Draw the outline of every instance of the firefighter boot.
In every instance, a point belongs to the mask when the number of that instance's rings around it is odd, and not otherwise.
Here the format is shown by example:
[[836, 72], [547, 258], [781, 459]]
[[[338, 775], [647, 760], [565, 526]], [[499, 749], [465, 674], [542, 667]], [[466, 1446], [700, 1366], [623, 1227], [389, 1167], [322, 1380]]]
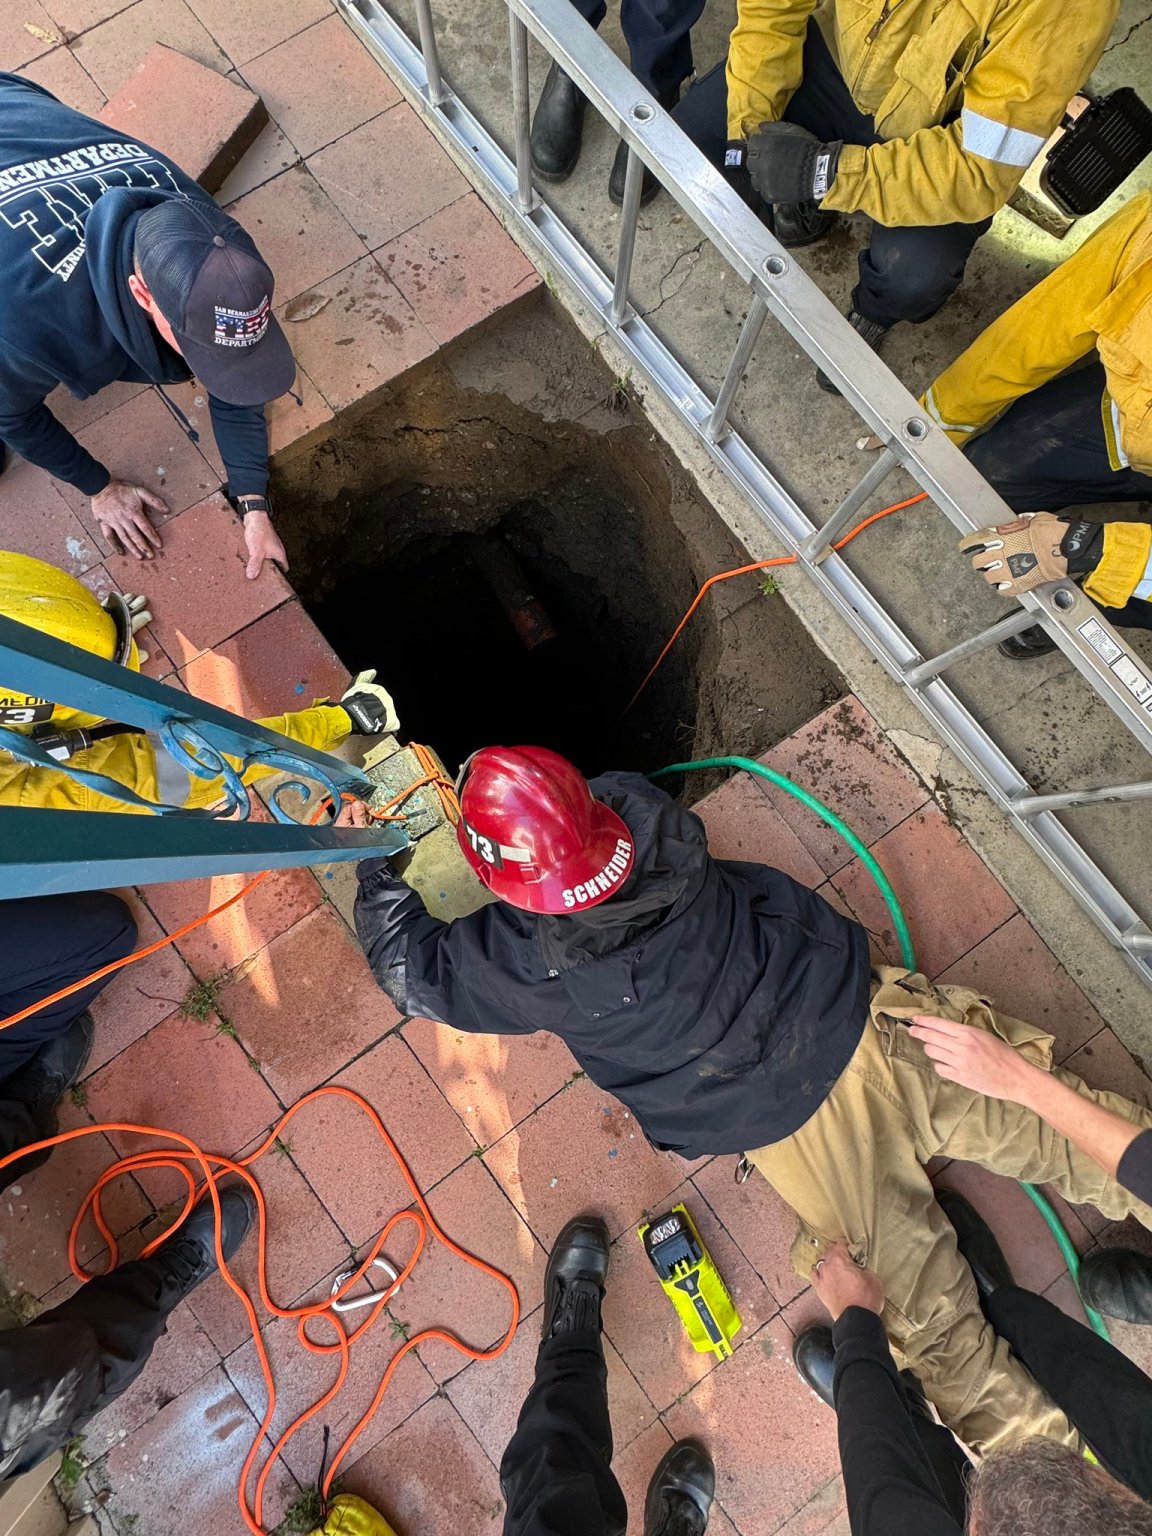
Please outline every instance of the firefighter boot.
[[1079, 1284], [1083, 1298], [1093, 1309], [1108, 1317], [1135, 1324], [1152, 1325], [1152, 1259], [1135, 1251], [1124, 1249], [1105, 1249], [1090, 1255], [1080, 1265]]
[[[616, 206], [623, 206], [628, 154], [628, 147], [625, 141], [620, 140], [610, 174], [608, 192], [610, 201]], [[660, 189], [660, 183], [645, 167], [642, 174], [641, 207], [650, 202]], [[678, 85], [670, 90], [658, 91], [649, 86], [662, 107], [670, 113], [679, 100], [680, 90]]]
[[986, 1300], [998, 1289], [1015, 1284], [1011, 1270], [997, 1240], [985, 1221], [963, 1196], [949, 1189], [938, 1189], [936, 1199], [955, 1231], [959, 1251], [972, 1271], [981, 1300]]
[[601, 1219], [585, 1215], [569, 1221], [558, 1236], [549, 1258], [545, 1279], [545, 1301], [542, 1339], [546, 1340], [562, 1332], [601, 1332], [601, 1303], [609, 1264], [610, 1242], [607, 1228]]
[[530, 141], [532, 166], [537, 175], [546, 182], [557, 183], [566, 180], [574, 169], [580, 155], [586, 100], [569, 77], [554, 62], [549, 71], [532, 120]]
[[697, 1440], [681, 1440], [667, 1452], [655, 1471], [649, 1485], [645, 1507], [644, 1536], [701, 1536], [706, 1531], [715, 1491], [715, 1469], [707, 1451]]
[[793, 1363], [800, 1377], [819, 1398], [830, 1408], [834, 1408], [833, 1385], [835, 1354], [831, 1329], [825, 1325], [813, 1325], [804, 1330], [797, 1337], [793, 1346]]
[[[182, 1227], [163, 1243], [143, 1262], [160, 1268], [163, 1278], [164, 1300], [170, 1310], [218, 1268], [215, 1241], [216, 1226], [214, 1209], [210, 1198], [205, 1194]], [[245, 1187], [232, 1187], [221, 1190], [219, 1196], [221, 1215], [220, 1239], [225, 1260], [229, 1260], [241, 1245], [250, 1227], [256, 1207], [254, 1199]]]
[[[0, 1089], [4, 1098], [25, 1104], [41, 1131], [41, 1139], [49, 1138], [57, 1133], [56, 1106], [65, 1093], [79, 1080], [91, 1050], [95, 1030], [91, 1016], [86, 1009], [72, 1021], [64, 1032], [43, 1046], [21, 1069], [6, 1080]], [[0, 1174], [0, 1188], [6, 1188], [32, 1172], [49, 1159], [52, 1149], [45, 1149], [19, 1159]]]
[[[873, 351], [879, 353], [883, 342], [892, 327], [885, 326], [862, 315], [854, 309], [849, 309], [846, 317], [851, 325]], [[822, 370], [817, 370], [816, 381], [819, 387], [826, 392], [839, 395], [841, 391]]]

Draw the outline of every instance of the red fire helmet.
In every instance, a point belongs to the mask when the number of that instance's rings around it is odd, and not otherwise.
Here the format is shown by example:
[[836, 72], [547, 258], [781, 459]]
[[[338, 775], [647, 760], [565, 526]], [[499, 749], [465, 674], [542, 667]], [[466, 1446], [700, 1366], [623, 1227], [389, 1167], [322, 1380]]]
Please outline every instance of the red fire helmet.
[[595, 800], [585, 779], [572, 763], [548, 749], [536, 747], [490, 747], [474, 753], [463, 765], [457, 784], [462, 812], [456, 834], [467, 862], [493, 894], [512, 905], [539, 914], [571, 914], [601, 903], [618, 889], [632, 869], [635, 854], [633, 838], [625, 822], [607, 806]]

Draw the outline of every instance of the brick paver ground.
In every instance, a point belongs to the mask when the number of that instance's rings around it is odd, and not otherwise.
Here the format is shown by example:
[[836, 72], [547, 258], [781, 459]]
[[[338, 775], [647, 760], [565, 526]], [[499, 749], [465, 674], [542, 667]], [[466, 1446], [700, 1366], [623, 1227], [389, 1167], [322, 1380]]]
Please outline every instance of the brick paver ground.
[[[732, 1157], [688, 1165], [651, 1149], [621, 1106], [578, 1074], [565, 1046], [551, 1038], [468, 1037], [426, 1020], [400, 1018], [374, 984], [322, 876], [281, 873], [224, 917], [114, 982], [97, 1006], [97, 1047], [81, 1104], [68, 1105], [66, 1124], [142, 1118], [202, 1137], [217, 1152], [247, 1152], [301, 1091], [334, 1080], [366, 1094], [389, 1125], [448, 1233], [516, 1279], [525, 1317], [509, 1351], [495, 1363], [471, 1362], [440, 1343], [401, 1363], [391, 1393], [346, 1465], [346, 1486], [380, 1504], [403, 1535], [495, 1536], [502, 1516], [496, 1467], [530, 1376], [547, 1247], [569, 1213], [591, 1207], [608, 1217], [616, 1242], [605, 1329], [619, 1472], [638, 1534], [646, 1479], [673, 1436], [698, 1433], [713, 1446], [719, 1470], [718, 1536], [846, 1536], [833, 1417], [797, 1380], [790, 1343], [820, 1307], [788, 1264], [793, 1218], [763, 1181], [734, 1184]], [[88, 111], [97, 111], [158, 39], [238, 78], [263, 96], [273, 120], [222, 189], [280, 276], [279, 302], [316, 289], [330, 302], [291, 330], [303, 367], [303, 408], [281, 402], [272, 413], [274, 446], [284, 450], [537, 285], [536, 275], [322, 0], [29, 0], [0, 21], [0, 68], [18, 68]], [[149, 671], [233, 709], [277, 712], [339, 690], [348, 675], [275, 571], [247, 583], [209, 432], [193, 447], [150, 393], [129, 385], [60, 409], [89, 445], [159, 488], [173, 505], [164, 557], [146, 570], [104, 548], [83, 498], [19, 464], [0, 482], [0, 543], [67, 564], [94, 587], [145, 585], [155, 613]], [[1152, 1085], [859, 703], [844, 699], [766, 757], [831, 802], [872, 845], [908, 907], [921, 962], [930, 973], [977, 984], [1057, 1035], [1059, 1055], [1091, 1082], [1152, 1099]], [[122, 1536], [241, 1531], [233, 1485], [265, 1406], [254, 1350], [236, 1299], [214, 1278], [179, 1313], [139, 1382], [89, 1429], [94, 1484], [111, 1489], [99, 1519]], [[283, 1305], [313, 1299], [409, 1198], [393, 1166], [350, 1113], [328, 1102], [302, 1116], [260, 1170], [273, 1224], [272, 1295]], [[769, 860], [814, 886], [869, 927], [877, 956], [894, 958], [893, 935], [865, 874], [841, 841], [785, 797], [741, 777], [699, 805], [717, 855]], [[693, 1211], [745, 1316], [734, 1359], [721, 1366], [690, 1352], [631, 1231], [646, 1211], [683, 1198]], [[70, 1293], [66, 1228], [83, 1192], [115, 1154], [103, 1136], [64, 1150], [0, 1201], [0, 1265], [8, 1282], [48, 1306]], [[440, 1323], [484, 1347], [507, 1325], [505, 1292], [441, 1250], [428, 1253], [355, 1363], [349, 1398], [329, 1416], [337, 1439], [359, 1415], [402, 1332]], [[979, 1200], [1022, 1278], [1074, 1312], [1070, 1278], [1028, 1203], [1013, 1183], [952, 1162], [938, 1176]], [[143, 939], [174, 929], [236, 888], [223, 879], [149, 888], [137, 899]], [[332, 1379], [327, 1363], [295, 1355], [290, 1326], [263, 1319], [286, 1398], [276, 1428]], [[122, 1183], [107, 1206], [111, 1226], [131, 1253], [175, 1182], [148, 1174]], [[270, 1479], [267, 1516], [277, 1520], [318, 1472], [320, 1430], [309, 1429]], [[1126, 1236], [1090, 1210], [1066, 1212], [1078, 1249]], [[179, 1012], [191, 988], [211, 982], [215, 1009], [201, 1022]], [[1119, 1343], [1152, 1367], [1149, 1331], [1116, 1328]], [[348, 335], [368, 338], [349, 358]], [[252, 1254], [236, 1267], [251, 1282]], [[185, 408], [204, 409], [191, 386]]]

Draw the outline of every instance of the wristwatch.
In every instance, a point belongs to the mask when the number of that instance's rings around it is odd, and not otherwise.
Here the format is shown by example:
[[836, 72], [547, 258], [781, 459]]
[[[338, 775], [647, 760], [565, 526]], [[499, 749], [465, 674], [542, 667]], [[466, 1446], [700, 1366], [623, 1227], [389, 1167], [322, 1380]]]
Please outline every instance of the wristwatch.
[[263, 495], [244, 495], [236, 498], [236, 505], [242, 516], [246, 516], [253, 512], [262, 512], [272, 517], [272, 508], [269, 499]]

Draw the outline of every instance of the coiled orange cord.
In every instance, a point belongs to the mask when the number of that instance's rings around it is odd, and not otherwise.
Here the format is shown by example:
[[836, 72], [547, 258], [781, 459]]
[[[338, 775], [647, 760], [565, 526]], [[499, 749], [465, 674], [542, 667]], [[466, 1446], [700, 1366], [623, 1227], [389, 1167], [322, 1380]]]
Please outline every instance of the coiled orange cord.
[[[163, 1139], [176, 1144], [127, 1156], [106, 1170], [88, 1193], [73, 1222], [69, 1239], [69, 1260], [74, 1276], [83, 1281], [94, 1277], [79, 1264], [77, 1252], [81, 1227], [88, 1212], [110, 1249], [110, 1268], [117, 1266], [118, 1245], [101, 1209], [102, 1190], [122, 1175], [168, 1167], [181, 1173], [188, 1187], [179, 1220], [145, 1248], [141, 1257], [148, 1257], [182, 1225], [205, 1189], [214, 1207], [216, 1259], [226, 1283], [242, 1303], [255, 1342], [267, 1393], [267, 1408], [245, 1460], [238, 1488], [239, 1511], [251, 1536], [268, 1536], [262, 1519], [266, 1482], [276, 1461], [291, 1438], [336, 1398], [348, 1375], [351, 1347], [368, 1331], [395, 1292], [411, 1274], [426, 1245], [429, 1233], [460, 1259], [499, 1281], [508, 1290], [511, 1310], [508, 1328], [498, 1343], [488, 1349], [476, 1349], [445, 1328], [426, 1328], [403, 1342], [385, 1370], [370, 1405], [350, 1431], [328, 1466], [320, 1492], [326, 1500], [338, 1469], [380, 1405], [401, 1359], [422, 1343], [440, 1339], [471, 1360], [493, 1360], [508, 1348], [520, 1320], [520, 1302], [515, 1283], [503, 1272], [459, 1246], [440, 1228], [406, 1161], [375, 1109], [359, 1093], [333, 1084], [310, 1091], [284, 1114], [255, 1151], [240, 1161], [206, 1152], [179, 1132], [129, 1123], [111, 1123], [67, 1131], [0, 1158], [0, 1172], [15, 1160], [42, 1149], [56, 1147], [88, 1135], [117, 1132]], [[366, 1113], [395, 1160], [411, 1192], [417, 1211], [401, 1210], [391, 1217], [354, 1273], [332, 1295], [319, 1302], [291, 1308], [280, 1307], [270, 1296], [267, 1284], [267, 1209], [260, 1185], [248, 1169], [273, 1146], [295, 1115], [307, 1105], [325, 1097], [347, 1098]], [[339, 1367], [333, 1385], [280, 1434], [256, 1476], [251, 1504], [246, 1493], [261, 1447], [277, 1410], [275, 1381], [253, 1300], [231, 1273], [221, 1248], [218, 1182], [228, 1174], [243, 1180], [254, 1195], [258, 1216], [258, 1287], [261, 1304], [273, 1317], [296, 1318], [299, 1343], [312, 1354], [339, 1355]], [[348, 1334], [341, 1314], [332, 1307], [363, 1278], [393, 1232], [404, 1221], [415, 1226], [415, 1244], [397, 1279], [381, 1292], [362, 1323]], [[308, 1337], [307, 1324], [319, 1318], [334, 1327], [334, 1342], [324, 1344]], [[193, 1174], [193, 1164], [200, 1170], [200, 1183]]]

